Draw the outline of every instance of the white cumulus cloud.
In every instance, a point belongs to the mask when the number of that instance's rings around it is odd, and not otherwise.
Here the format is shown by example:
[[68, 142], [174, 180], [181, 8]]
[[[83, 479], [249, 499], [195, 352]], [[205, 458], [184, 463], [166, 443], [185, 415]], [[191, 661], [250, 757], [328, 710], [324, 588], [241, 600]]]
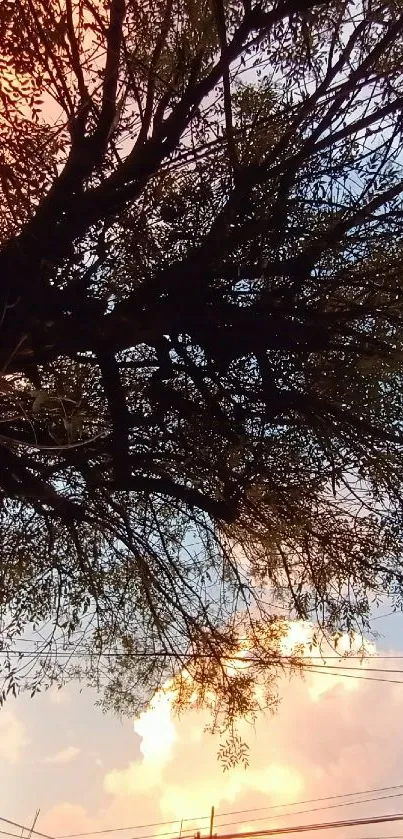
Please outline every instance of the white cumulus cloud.
[[[76, 811], [72, 805], [69, 814], [71, 832], [115, 827], [165, 824], [142, 831], [161, 835], [171, 830], [178, 832], [183, 819], [183, 835], [201, 829], [202, 835], [208, 832], [209, 816], [212, 804], [216, 812], [215, 831], [223, 832], [264, 828], [371, 815], [384, 812], [401, 812], [401, 798], [341, 808], [337, 801], [291, 807], [289, 803], [401, 783], [401, 761], [403, 738], [398, 723], [403, 711], [403, 685], [364, 680], [366, 668], [376, 666], [376, 659], [369, 660], [361, 667], [355, 658], [346, 663], [360, 671], [348, 670], [346, 679], [330, 657], [326, 668], [319, 661], [313, 673], [306, 673], [304, 679], [284, 677], [280, 686], [282, 700], [278, 713], [273, 716], [262, 714], [253, 726], [242, 723], [240, 733], [250, 746], [250, 765], [246, 771], [240, 767], [225, 773], [217, 760], [219, 737], [205, 732], [208, 715], [193, 708], [178, 719], [172, 712], [169, 696], [160, 695], [135, 723], [135, 731], [141, 737], [140, 757], [109, 765], [106, 758], [102, 800], [94, 810], [86, 809], [85, 794], [77, 789]], [[43, 829], [50, 834], [70, 832], [60, 828], [68, 804], [62, 804], [43, 816]], [[350, 830], [342, 839], [355, 839]], [[264, 808], [262, 812], [247, 812], [252, 808]], [[244, 815], [232, 813], [247, 810]], [[82, 827], [91, 821], [92, 827]]]

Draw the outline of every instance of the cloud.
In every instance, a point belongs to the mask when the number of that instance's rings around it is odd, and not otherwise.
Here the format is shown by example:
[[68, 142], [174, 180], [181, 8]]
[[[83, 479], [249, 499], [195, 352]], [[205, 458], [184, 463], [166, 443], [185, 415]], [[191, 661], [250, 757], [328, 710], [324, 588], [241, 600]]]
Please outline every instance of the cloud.
[[[250, 766], [246, 771], [240, 767], [224, 774], [217, 760], [219, 737], [204, 733], [208, 716], [194, 708], [178, 719], [172, 714], [169, 697], [156, 699], [150, 709], [135, 722], [135, 732], [141, 739], [141, 758], [104, 770], [102, 803], [93, 812], [85, 809], [85, 795], [80, 801], [82, 809], [70, 810], [68, 819], [71, 832], [110, 827], [145, 825], [161, 821], [170, 823], [143, 832], [161, 833], [178, 830], [183, 818], [183, 832], [207, 827], [211, 805], [216, 807], [216, 830], [246, 830], [342, 818], [401, 811], [401, 798], [340, 809], [336, 801], [295, 807], [295, 816], [286, 819], [281, 816], [290, 810], [290, 802], [398, 784], [400, 779], [403, 736], [395, 722], [401, 718], [403, 709], [403, 685], [378, 683], [357, 678], [345, 678], [335, 667], [335, 676], [318, 663], [318, 673], [306, 673], [304, 679], [284, 677], [280, 686], [282, 701], [278, 713], [273, 716], [262, 715], [253, 727], [242, 723], [241, 734], [250, 745]], [[62, 803], [46, 816], [46, 833], [70, 832], [59, 828], [67, 805]], [[222, 816], [218, 814], [264, 807], [263, 812]], [[333, 809], [312, 811], [312, 807], [325, 807], [331, 803]], [[369, 660], [358, 675], [365, 675]], [[82, 827], [86, 819], [93, 827]]]
[[25, 727], [13, 712], [3, 708], [0, 712], [0, 758], [9, 763], [15, 764], [19, 762], [24, 748], [31, 742], [27, 735]]
[[68, 763], [75, 759], [79, 755], [81, 750], [77, 747], [71, 745], [57, 752], [53, 755], [46, 757], [42, 760], [43, 763], [52, 764], [63, 764]]
[[[212, 804], [221, 810], [240, 801], [249, 804], [262, 797], [269, 804], [279, 805], [306, 796], [315, 796], [317, 790], [312, 788], [312, 779], [316, 780], [319, 797], [328, 791], [326, 777], [321, 771], [329, 756], [334, 764], [333, 749], [337, 748], [338, 759], [343, 770], [340, 774], [339, 787], [343, 792], [346, 767], [353, 766], [355, 779], [368, 768], [368, 743], [370, 727], [366, 728], [362, 720], [362, 700], [376, 693], [373, 685], [356, 678], [345, 678], [336, 664], [332, 674], [319, 663], [316, 672], [307, 673], [304, 681], [298, 678], [288, 681], [284, 678], [281, 688], [283, 703], [277, 716], [259, 718], [254, 729], [244, 722], [240, 727], [242, 736], [251, 746], [250, 767], [246, 772], [240, 767], [225, 775], [217, 759], [218, 738], [205, 734], [208, 716], [197, 710], [188, 711], [179, 721], [172, 717], [170, 697], [161, 694], [135, 724], [135, 731], [142, 737], [141, 750], [144, 760], [131, 762], [128, 766], [105, 773], [104, 790], [122, 803], [129, 797], [138, 802], [149, 794], [158, 804], [158, 816], [179, 823], [182, 819], [189, 820], [186, 827], [201, 826], [190, 819], [196, 815], [209, 812]], [[310, 631], [295, 625], [290, 633], [290, 644], [310, 641]], [[310, 769], [308, 785], [306, 769], [316, 748], [320, 757]], [[309, 732], [309, 740], [301, 736], [301, 732]], [[324, 745], [314, 746], [317, 739]], [[318, 719], [322, 724], [322, 732], [318, 727]], [[362, 721], [357, 730], [357, 718]], [[303, 738], [303, 748], [297, 748]], [[343, 640], [339, 646], [345, 651]]]
[[164, 762], [170, 756], [173, 745], [176, 739], [176, 732], [175, 727], [171, 718], [171, 706], [173, 695], [168, 692], [164, 692], [156, 695], [152, 701], [148, 710], [140, 715], [134, 724], [134, 730], [141, 738], [140, 749], [146, 761], [153, 760]]
[[41, 814], [40, 831], [50, 831], [50, 826], [56, 835], [65, 833], [90, 831], [96, 829], [96, 824], [94, 820], [89, 817], [84, 806], [62, 801], [50, 809], [45, 814]]

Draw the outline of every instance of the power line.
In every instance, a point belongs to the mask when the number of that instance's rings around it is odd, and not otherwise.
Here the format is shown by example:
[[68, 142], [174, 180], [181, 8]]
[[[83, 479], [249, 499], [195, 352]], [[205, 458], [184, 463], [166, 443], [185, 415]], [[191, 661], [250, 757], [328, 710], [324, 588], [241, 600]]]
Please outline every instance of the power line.
[[[23, 839], [25, 838], [21, 836], [21, 833], [19, 834], [14, 833], [2, 830], [0, 830], [0, 835], [2, 836], [15, 837], [15, 839]], [[31, 833], [31, 828], [26, 827], [28, 828], [23, 828], [26, 830]]]
[[216, 814], [216, 817], [232, 815], [240, 815], [245, 813], [254, 812], [265, 811], [269, 809], [277, 809], [285, 807], [297, 806], [325, 801], [331, 801], [343, 798], [347, 798], [356, 796], [369, 795], [373, 793], [387, 792], [398, 789], [403, 789], [403, 784], [399, 784], [380, 788], [372, 788], [364, 790], [357, 790], [347, 793], [308, 799], [299, 800], [294, 802], [285, 802], [284, 804], [270, 805], [265, 807], [245, 809], [234, 811], [228, 811], [220, 814]]
[[[348, 653], [311, 655], [306, 656], [306, 661], [318, 661], [326, 664], [327, 661], [332, 660], [342, 663], [351, 661], [370, 662], [403, 660], [403, 654], [374, 654], [368, 653], [352, 654]], [[140, 650], [130, 653], [124, 650], [109, 652], [99, 651], [99, 655], [103, 655], [113, 657], [123, 656], [138, 657], [156, 657], [160, 656], [173, 657], [201, 657], [208, 658], [215, 657], [210, 653], [175, 653], [167, 651], [154, 651]], [[23, 654], [35, 652], [40, 652], [38, 648], [41, 644], [45, 647], [48, 642], [46, 638], [38, 640], [19, 638], [17, 642], [21, 643], [37, 645], [30, 650], [16, 648], [4, 649], [0, 649], [0, 654]], [[279, 661], [290, 660], [294, 660], [296, 656], [288, 655], [280, 655], [275, 658]], [[239, 659], [243, 661], [248, 660], [245, 656], [236, 654], [226, 657], [232, 660]], [[76, 656], [86, 656], [90, 654], [87, 650], [78, 650], [73, 653]], [[73, 655], [67, 650], [63, 650], [58, 653], [60, 655]], [[220, 658], [227, 658], [223, 656]]]
[[[271, 810], [275, 810], [286, 807], [291, 807], [320, 802], [329, 801], [357, 796], [368, 795], [375, 793], [389, 792], [393, 790], [403, 789], [403, 784], [399, 784], [380, 788], [372, 788], [364, 790], [357, 790], [352, 792], [308, 799], [299, 800], [292, 802], [286, 802], [283, 804], [269, 805], [265, 807], [244, 809], [235, 811], [226, 811], [216, 814], [215, 818], [222, 818], [226, 816], [237, 815], [242, 815], [246, 813], [261, 812]], [[95, 831], [67, 834], [59, 836], [56, 839], [77, 839], [81, 837], [97, 835], [128, 830], [139, 830], [151, 827], [158, 827], [181, 822], [197, 822], [210, 819], [208, 815], [193, 817], [162, 822], [143, 824], [137, 825], [121, 826], [114, 828], [107, 828]], [[396, 796], [385, 796], [385, 797], [371, 799], [374, 800], [384, 800], [382, 799]], [[281, 816], [290, 815], [295, 815], [296, 813], [280, 814]], [[355, 803], [367, 803], [368, 799], [366, 801], [352, 802]], [[170, 835], [174, 831], [159, 835]], [[403, 796], [403, 792], [398, 794]], [[231, 822], [232, 825], [237, 822]]]
[[[215, 655], [211, 653], [182, 652], [176, 653], [169, 651], [141, 651], [129, 652], [125, 650], [108, 651], [72, 650], [58, 650], [50, 647], [46, 649], [46, 642], [44, 642], [44, 649], [40, 649], [39, 645], [29, 650], [16, 648], [0, 649], [0, 654], [7, 656], [13, 656], [26, 657], [41, 654], [53, 654], [59, 657], [87, 658], [93, 655], [109, 658], [163, 658], [186, 659], [217, 659], [229, 661], [239, 661], [243, 663], [266, 663], [259, 656], [247, 655]], [[341, 665], [341, 669], [363, 672], [363, 667], [352, 667], [342, 662], [356, 661], [367, 662], [403, 660], [403, 656], [364, 656], [358, 655], [354, 656], [322, 655], [302, 657], [298, 662], [297, 656], [287, 655], [273, 655], [273, 663], [292, 663], [297, 662], [297, 666], [306, 667], [311, 666], [310, 662], [318, 662], [314, 666], [330, 667], [336, 667], [336, 664], [328, 665], [327, 661], [335, 661]], [[403, 675], [403, 669], [390, 669], [366, 667], [365, 672], [375, 672], [398, 673]]]
[[403, 684], [403, 679], [389, 679], [385, 678], [360, 675], [354, 675], [350, 673], [340, 672], [336, 670], [332, 672], [325, 668], [317, 669], [313, 666], [312, 667], [308, 666], [301, 666], [301, 669], [306, 672], [309, 672], [321, 675], [332, 676], [337, 676], [342, 678], [363, 680], [377, 682], [396, 684]]
[[[129, 830], [133, 830], [144, 829], [154, 827], [158, 827], [183, 822], [198, 822], [202, 820], [207, 820], [211, 817], [208, 815], [203, 815], [203, 816], [184, 818], [186, 819], [175, 819], [168, 821], [157, 822], [137, 825], [121, 826], [113, 828], [106, 828], [93, 831], [59, 835], [56, 839], [75, 839], [79, 837], [93, 836], [98, 835], [124, 831]], [[173, 830], [167, 833], [158, 834], [164, 836], [173, 834], [177, 832]]]
[[[316, 656], [317, 661], [324, 661], [319, 670], [319, 663], [311, 664], [309, 660], [296, 661], [292, 656], [284, 657], [274, 657], [272, 663], [280, 665], [284, 663], [291, 665], [295, 662], [295, 667], [307, 672], [331, 676], [394, 684], [403, 684], [403, 679], [394, 679], [368, 676], [363, 674], [373, 672], [403, 674], [403, 670], [397, 669], [349, 667], [342, 664], [343, 659], [338, 658], [341, 667], [336, 669], [336, 665], [328, 665], [324, 659]], [[251, 663], [263, 665], [265, 661], [260, 661], [258, 657], [239, 656], [233, 655], [222, 656], [209, 653], [177, 653], [160, 651], [152, 652], [138, 652], [130, 653], [126, 651], [100, 652], [94, 654], [99, 658], [124, 658], [128, 659], [157, 658], [175, 659], [179, 661], [186, 659], [215, 659], [228, 662], [239, 661], [246, 664]], [[27, 658], [37, 655], [71, 659], [76, 658], [89, 658], [95, 653], [80, 651], [60, 651], [49, 649], [42, 650], [38, 649], [26, 650], [13, 649], [0, 651], [4, 656], [16, 656], [20, 658]], [[345, 670], [354, 671], [357, 675], [344, 672]], [[333, 668], [331, 673], [329, 668]]]
[[[399, 813], [360, 819], [343, 820], [321, 823], [315, 823], [307, 825], [299, 825], [281, 828], [271, 828], [266, 830], [241, 832], [237, 833], [221, 834], [218, 839], [246, 839], [263, 836], [282, 835], [291, 833], [310, 832], [308, 831], [335, 829], [353, 826], [385, 823], [390, 822], [398, 822], [403, 821], [403, 813]], [[149, 837], [136, 837], [136, 839], [149, 839]]]
[[[219, 834], [216, 839], [254, 839], [254, 837], [281, 835], [319, 830], [336, 829], [340, 827], [345, 827], [370, 824], [377, 824], [395, 821], [403, 821], [403, 813], [374, 817], [367, 819], [355, 819], [321, 823], [316, 823], [308, 825], [300, 825], [281, 828], [273, 828], [256, 831], [249, 831], [233, 832], [226, 834]], [[129, 839], [160, 839], [160, 837], [173, 836], [173, 831], [156, 835], [154, 834], [143, 834], [139, 836], [132, 837]], [[194, 837], [194, 831], [185, 834], [185, 838], [189, 839]], [[179, 836], [176, 832], [175, 837]]]
[[[384, 655], [380, 654], [372, 655], [352, 655], [348, 654], [344, 655], [328, 655], [322, 654], [324, 655], [308, 655], [301, 660], [311, 661], [321, 661], [325, 664], [329, 660], [339, 661], [339, 663], [353, 661], [370, 662], [403, 660], [403, 655]], [[284, 656], [284, 658], [294, 658], [291, 656]]]
[[[308, 655], [299, 659], [303, 662], [307, 662], [311, 661], [322, 662], [325, 667], [327, 662], [332, 660], [343, 664], [343, 662], [358, 661], [363, 663], [382, 661], [392, 661], [403, 660], [403, 655], [352, 655], [348, 654], [344, 655], [327, 655], [323, 654], [314, 656]], [[289, 655], [291, 656], [281, 656], [277, 659], [280, 661], [289, 660], [294, 661], [296, 656]], [[402, 670], [392, 671], [393, 672], [399, 672], [403, 673], [403, 668]], [[240, 656], [241, 661], [246, 659], [242, 656]], [[356, 669], [361, 669], [357, 667]]]
[[[395, 798], [402, 797], [403, 792], [395, 794], [345, 802], [341, 802], [334, 804], [300, 810], [292, 812], [281, 813], [276, 816], [276, 818], [288, 818], [294, 816], [331, 809], [350, 806], [358, 806], [362, 804], [370, 803]], [[232, 822], [226, 822], [218, 826], [220, 827], [255, 822], [267, 819], [267, 816], [262, 816], [257, 818], [249, 818]]]
[[[36, 640], [19, 638], [19, 643], [32, 645], [31, 649], [15, 647], [8, 647], [0, 646], [0, 655], [8, 656], [12, 655], [25, 656], [42, 653], [54, 653], [61, 657], [65, 656], [72, 657], [87, 657], [91, 655], [97, 655], [112, 658], [124, 657], [129, 658], [152, 658], [156, 657], [177, 658], [199, 658], [204, 659], [219, 658], [223, 660], [237, 660], [244, 662], [258, 663], [262, 660], [252, 652], [248, 654], [215, 655], [208, 652], [175, 652], [166, 650], [137, 650], [130, 652], [126, 650], [91, 650], [75, 645], [71, 648], [57, 649], [57, 643], [50, 642], [46, 639]], [[348, 666], [349, 662], [374, 663], [378, 661], [388, 661], [403, 660], [403, 655], [389, 655], [364, 653], [354, 654], [325, 654], [301, 656], [300, 663], [320, 662], [325, 667], [328, 661], [334, 661], [342, 665], [344, 669], [355, 669]], [[297, 661], [298, 655], [273, 654], [273, 661], [277, 663]], [[389, 672], [403, 673], [403, 669], [384, 671]], [[370, 670], [380, 670], [380, 668], [366, 668]]]
[[375, 616], [371, 618], [371, 622], [375, 621], [395, 615], [401, 614], [401, 612], [394, 610], [391, 611], [378, 616]]
[[[361, 676], [356, 676], [352, 675], [351, 678], [371, 678], [364, 675], [367, 673], [375, 673], [398, 674], [403, 675], [403, 669], [389, 668], [380, 668], [349, 666], [344, 665], [340, 662], [340, 668], [335, 664], [327, 664], [323, 662], [322, 666], [317, 663], [310, 663], [309, 660], [297, 662], [296, 666], [306, 670], [311, 670], [314, 668], [313, 672], [324, 672], [329, 675], [347, 675], [344, 671], [348, 671], [361, 674]], [[374, 678], [373, 680], [386, 681], [391, 681], [392, 683], [396, 680], [378, 679]], [[397, 680], [397, 683], [402, 683], [401, 680]], [[332, 673], [328, 674], [331, 669]]]
[[[42, 833], [35, 830], [30, 827], [15, 822], [4, 817], [0, 816], [0, 821], [17, 828], [28, 831], [30, 833], [40, 837], [43, 839], [55, 839], [52, 837], [47, 834]], [[22, 839], [19, 836], [18, 839]], [[8, 835], [13, 835], [12, 833]]]
[[[178, 830], [173, 830], [157, 834], [153, 833], [139, 836], [131, 837], [131, 839], [160, 839], [160, 837], [164, 837], [169, 836], [178, 837]], [[189, 837], [194, 837], [197, 828], [189, 828], [186, 832], [181, 834], [181, 839]], [[210, 818], [209, 816], [205, 817], [204, 816], [201, 818]]]

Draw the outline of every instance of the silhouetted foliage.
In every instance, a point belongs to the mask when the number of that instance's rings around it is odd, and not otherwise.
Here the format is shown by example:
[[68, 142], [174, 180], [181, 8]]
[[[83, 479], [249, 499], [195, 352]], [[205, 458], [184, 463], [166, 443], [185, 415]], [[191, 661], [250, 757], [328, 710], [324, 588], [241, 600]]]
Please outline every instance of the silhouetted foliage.
[[[0, 192], [1, 196], [0, 307], [1, 337], [0, 440], [2, 524], [1, 601], [5, 692], [26, 684], [34, 691], [50, 681], [81, 674], [106, 689], [105, 704], [131, 712], [165, 679], [182, 673], [181, 702], [189, 701], [196, 684], [199, 698], [228, 721], [255, 709], [254, 680], [263, 678], [268, 703], [275, 703], [274, 678], [297, 659], [284, 658], [285, 624], [277, 618], [280, 604], [288, 615], [316, 622], [324, 633], [363, 631], [373, 602], [387, 595], [400, 608], [402, 595], [402, 215], [401, 133], [403, 96], [403, 16], [400, 2], [280, 0], [3, 0], [0, 7]], [[246, 636], [253, 661], [234, 675], [226, 664]]]

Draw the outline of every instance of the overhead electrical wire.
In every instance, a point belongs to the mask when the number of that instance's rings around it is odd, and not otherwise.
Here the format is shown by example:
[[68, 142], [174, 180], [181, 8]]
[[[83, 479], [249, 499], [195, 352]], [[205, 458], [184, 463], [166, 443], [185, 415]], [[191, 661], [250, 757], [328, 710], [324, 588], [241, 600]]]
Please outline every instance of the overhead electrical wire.
[[[382, 796], [380, 797], [363, 799], [359, 801], [355, 800], [346, 802], [341, 802], [329, 805], [323, 805], [318, 807], [310, 808], [303, 810], [298, 810], [291, 813], [281, 813], [276, 815], [275, 818], [289, 818], [296, 815], [302, 815], [314, 812], [349, 806], [358, 806], [362, 804], [372, 803], [378, 801], [397, 798], [403, 796], [403, 792], [394, 794]], [[235, 824], [242, 824], [265, 820], [269, 817], [267, 815], [255, 818], [251, 818], [224, 823], [218, 826], [220, 827], [231, 826]]]
[[[403, 669], [389, 668], [367, 667], [361, 667], [345, 665], [340, 661], [340, 669], [345, 670], [356, 672], [366, 672], [399, 674], [403, 674]], [[338, 669], [336, 664], [327, 664], [325, 660], [321, 666], [318, 662], [311, 664], [307, 659], [305, 663], [303, 659], [301, 666], [306, 667], [312, 666], [317, 667]]]
[[[29, 833], [42, 838], [43, 839], [55, 839], [48, 835], [35, 830], [35, 829], [26, 826], [1, 816], [0, 817], [0, 821], [24, 831], [28, 831]], [[0, 831], [0, 833], [5, 833], [4, 831]], [[20, 835], [17, 839], [21, 839]], [[6, 834], [9, 835], [14, 835], [12, 834]]]
[[270, 805], [265, 807], [251, 808], [233, 811], [228, 811], [221, 813], [216, 813], [215, 818], [232, 815], [242, 815], [246, 813], [259, 812], [293, 806], [301, 806], [307, 804], [312, 804], [325, 801], [332, 801], [357, 796], [370, 795], [373, 793], [381, 793], [399, 789], [403, 789], [403, 784], [398, 784], [379, 788], [371, 788], [363, 790], [355, 790], [351, 792], [335, 794], [330, 796], [325, 796], [299, 800], [292, 802], [285, 802], [282, 804]]
[[[282, 828], [272, 828], [256, 831], [246, 831], [234, 833], [220, 834], [219, 839], [253, 839], [253, 837], [282, 835], [286, 834], [307, 832], [311, 831], [320, 830], [336, 829], [345, 827], [374, 824], [380, 824], [390, 822], [399, 822], [403, 821], [403, 813], [398, 813], [359, 819], [349, 819], [330, 822], [291, 826]], [[150, 839], [150, 837], [140, 836], [135, 839]]]
[[[379, 824], [389, 822], [403, 821], [403, 813], [378, 816], [365, 819], [354, 819], [320, 823], [263, 829], [256, 831], [247, 831], [233, 832], [225, 834], [217, 834], [217, 839], [254, 839], [258, 837], [283, 835], [320, 830], [336, 829], [344, 827], [372, 824]], [[179, 839], [179, 835], [178, 831], [170, 831], [158, 834], [143, 834], [130, 837], [130, 839], [159, 839], [166, 836], [174, 836]], [[198, 828], [180, 834], [181, 838], [189, 839], [189, 837], [194, 837]]]
[[[388, 654], [372, 653], [368, 651], [366, 652], [350, 654], [349, 652], [311, 655], [306, 656], [306, 661], [317, 661], [325, 663], [330, 660], [340, 662], [348, 662], [352, 661], [369, 662], [403, 660], [403, 654]], [[197, 655], [208, 658], [212, 657], [212, 653], [202, 653], [198, 654], [188, 653], [182, 653], [176, 654], [163, 651], [154, 651], [140, 650], [129, 654], [133, 657], [163, 656], [172, 657], [197, 657]], [[18, 643], [38, 645], [28, 652], [36, 652], [39, 645], [48, 643], [46, 638], [35, 639], [19, 638]], [[21, 649], [17, 648], [8, 650], [0, 647], [0, 653], [14, 652], [20, 654], [25, 653], [26, 649]], [[113, 656], [123, 655], [128, 656], [127, 651], [120, 651], [99, 654]], [[295, 656], [285, 654], [278, 656], [278, 660], [294, 660]], [[245, 660], [245, 656], [236, 654], [228, 657], [232, 660], [237, 658]], [[88, 651], [78, 650], [77, 655], [88, 655]], [[72, 653], [65, 649], [64, 654], [69, 655]], [[247, 641], [248, 639], [239, 639]]]
[[[53, 654], [61, 657], [86, 658], [92, 655], [108, 658], [163, 658], [186, 659], [219, 659], [223, 661], [238, 661], [242, 663], [261, 664], [266, 662], [258, 656], [230, 654], [221, 656], [210, 653], [194, 653], [190, 652], [176, 653], [165, 651], [138, 651], [130, 652], [126, 650], [109, 651], [96, 651], [71, 649], [58, 650], [47, 646], [45, 641], [43, 649], [39, 648], [39, 641], [38, 646], [28, 650], [18, 648], [0, 649], [0, 655], [25, 657], [40, 654]], [[289, 655], [273, 655], [273, 663], [278, 664], [286, 663], [296, 664], [296, 666], [307, 667], [335, 668], [340, 664], [340, 669], [358, 672], [373, 672], [397, 674], [403, 675], [403, 669], [355, 666], [349, 666], [348, 661], [360, 661], [364, 666], [369, 662], [403, 660], [403, 656], [352, 656], [322, 655], [301, 657]], [[326, 663], [333, 660], [333, 664]]]
[[[2, 836], [15, 837], [15, 839], [25, 839], [25, 838], [20, 832], [19, 834], [6, 831], [2, 830], [0, 830], [0, 835]], [[27, 827], [23, 829], [29, 832], [28, 833], [32, 832], [30, 827]]]
[[314, 669], [316, 667], [305, 666], [301, 666], [302, 671], [308, 672], [320, 675], [333, 676], [337, 676], [342, 678], [353, 679], [384, 683], [395, 684], [403, 684], [403, 679], [391, 679], [379, 677], [375, 677], [356, 674], [341, 672], [339, 672], [333, 668], [331, 673], [326, 667]]
[[[340, 666], [325, 664], [311, 664], [308, 659], [300, 661], [282, 657], [273, 659], [273, 664], [287, 664], [303, 671], [330, 676], [394, 684], [403, 684], [403, 679], [394, 679], [371, 676], [363, 674], [374, 672], [379, 673], [399, 674], [403, 675], [403, 669], [393, 669], [362, 667], [345, 667], [339, 659]], [[248, 662], [263, 665], [265, 662], [253, 657], [228, 655], [229, 656], [215, 656], [211, 654], [173, 653], [166, 652], [148, 653], [132, 653], [115, 651], [117, 652], [100, 652], [94, 654], [100, 658], [123, 658], [130, 659], [159, 657], [168, 659], [173, 658], [179, 661], [183, 659], [198, 659], [203, 658], [224, 660], [229, 662], [238, 661], [247, 664]], [[38, 655], [70, 659], [77, 658], [90, 658], [94, 653], [79, 651], [59, 651], [50, 649], [14, 650], [0, 651], [2, 655], [15, 656], [22, 658], [27, 658]], [[345, 670], [354, 671], [346, 674]]]
[[[400, 784], [378, 788], [372, 788], [364, 790], [358, 790], [346, 793], [299, 800], [282, 804], [268, 805], [265, 807], [242, 809], [240, 810], [219, 812], [215, 814], [215, 821], [219, 818], [234, 815], [243, 815], [247, 813], [251, 813], [276, 810], [287, 807], [301, 806], [307, 804], [313, 804], [321, 802], [338, 800], [342, 798], [351, 798], [355, 796], [371, 795], [373, 793], [381, 793], [401, 789], [402, 792], [391, 796], [373, 797], [375, 798], [351, 802], [345, 802], [346, 805], [355, 804], [368, 803], [390, 797], [398, 797], [403, 794], [403, 784]], [[170, 825], [175, 823], [196, 822], [204, 821], [210, 819], [210, 815], [203, 815], [168, 821], [135, 825], [131, 825], [86, 832], [66, 834], [57, 837], [57, 839], [79, 839], [79, 837], [85, 837], [129, 830], [141, 830], [152, 827], [157, 827]], [[281, 813], [279, 817], [291, 816], [296, 815], [295, 811], [290, 813]], [[178, 831], [170, 831], [169, 833], [159, 834], [160, 835], [169, 835]], [[343, 806], [344, 802], [341, 802], [339, 806]], [[225, 823], [228, 824], [234, 824], [238, 822]], [[330, 804], [329, 809], [334, 806]]]

